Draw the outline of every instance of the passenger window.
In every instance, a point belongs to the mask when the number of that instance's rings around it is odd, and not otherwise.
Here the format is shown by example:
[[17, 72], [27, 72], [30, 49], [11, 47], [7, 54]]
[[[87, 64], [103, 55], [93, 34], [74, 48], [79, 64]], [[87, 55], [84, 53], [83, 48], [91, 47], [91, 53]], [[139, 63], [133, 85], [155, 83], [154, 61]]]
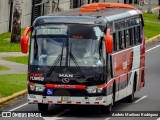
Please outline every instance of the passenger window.
[[122, 38], [121, 31], [119, 31], [118, 34], [119, 45], [119, 49], [123, 49], [122, 42]]
[[117, 42], [116, 37], [116, 33], [113, 33], [113, 50], [116, 51], [117, 51]]
[[125, 48], [126, 48], [126, 44], [125, 35], [125, 31], [124, 30], [120, 32], [123, 34], [121, 34], [122, 36], [122, 47]]
[[134, 32], [134, 45], [138, 44], [137, 43], [137, 34], [136, 27], [133, 28]]
[[119, 49], [124, 49], [125, 47], [125, 42], [124, 35], [124, 31], [119, 31]]
[[116, 23], [115, 24], [115, 29], [118, 30], [120, 29], [120, 26], [118, 22]]
[[138, 42], [141, 43], [142, 42], [141, 33], [141, 29], [139, 25], [138, 28]]
[[129, 30], [125, 30], [126, 43], [126, 47], [129, 47], [130, 45], [130, 37]]
[[134, 29], [132, 27], [130, 30], [129, 28], [130, 36], [130, 45], [131, 47], [134, 43], [134, 38], [135, 40], [134, 35]]
[[116, 32], [116, 36], [117, 48], [117, 52], [119, 49], [119, 32]]

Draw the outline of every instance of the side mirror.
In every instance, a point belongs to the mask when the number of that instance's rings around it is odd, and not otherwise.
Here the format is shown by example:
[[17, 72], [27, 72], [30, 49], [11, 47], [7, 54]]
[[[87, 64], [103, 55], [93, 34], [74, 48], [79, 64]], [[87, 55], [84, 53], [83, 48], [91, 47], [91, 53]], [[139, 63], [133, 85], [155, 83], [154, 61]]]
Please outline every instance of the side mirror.
[[25, 30], [23, 35], [20, 41], [21, 47], [22, 54], [23, 53], [27, 53], [28, 51], [28, 44], [29, 38], [28, 33], [31, 31], [31, 27], [27, 27]]
[[113, 44], [113, 38], [111, 34], [110, 33], [110, 29], [107, 29], [105, 37], [105, 43], [106, 49], [106, 53], [111, 53], [113, 50], [113, 46], [112, 48]]

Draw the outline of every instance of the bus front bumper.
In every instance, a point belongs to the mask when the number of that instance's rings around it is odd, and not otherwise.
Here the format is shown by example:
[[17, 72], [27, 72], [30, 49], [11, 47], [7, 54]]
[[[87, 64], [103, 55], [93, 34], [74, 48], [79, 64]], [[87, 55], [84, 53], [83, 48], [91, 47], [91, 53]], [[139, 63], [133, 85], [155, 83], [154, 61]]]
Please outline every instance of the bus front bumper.
[[72, 104], [77, 105], [75, 104], [84, 105], [104, 105], [106, 106], [110, 104], [111, 103], [112, 95], [106, 96], [89, 97], [76, 97], [70, 96], [72, 97], [68, 96], [45, 96], [32, 94], [28, 94], [28, 103], [37, 103], [52, 104]]

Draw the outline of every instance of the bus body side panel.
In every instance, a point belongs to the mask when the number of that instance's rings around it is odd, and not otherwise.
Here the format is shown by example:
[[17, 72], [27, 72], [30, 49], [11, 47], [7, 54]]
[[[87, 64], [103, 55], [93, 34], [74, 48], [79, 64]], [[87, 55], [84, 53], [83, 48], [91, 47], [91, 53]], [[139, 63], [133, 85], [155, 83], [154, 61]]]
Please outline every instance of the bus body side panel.
[[114, 78], [114, 79], [116, 83], [116, 88], [115, 93], [116, 91], [115, 96], [115, 101], [118, 101], [119, 99], [119, 87], [120, 79], [121, 78], [118, 77]]
[[143, 86], [144, 88], [144, 75], [145, 67], [144, 69], [145, 62], [144, 64], [145, 60], [145, 53], [141, 52], [143, 51], [143, 45], [140, 45], [133, 48], [133, 63], [132, 70], [138, 69], [137, 73], [136, 71], [137, 77], [137, 84], [136, 91], [139, 91]]
[[[124, 98], [132, 94], [133, 84], [135, 81], [136, 87], [135, 91], [140, 90], [141, 87], [143, 86], [142, 81], [144, 81], [143, 77], [144, 72], [144, 68], [140, 68], [140, 60], [141, 54], [140, 56], [141, 50], [141, 45], [139, 45], [132, 48], [126, 49], [124, 50], [111, 55], [112, 63], [112, 69], [113, 77], [116, 79], [116, 83], [118, 83], [118, 91], [116, 91], [115, 101], [116, 99], [116, 101]], [[136, 82], [135, 79], [135, 74], [136, 76]], [[117, 82], [118, 80], [119, 78], [119, 82]]]
[[137, 88], [138, 92], [143, 86], [144, 88], [145, 80], [145, 76], [144, 78], [145, 74], [144, 76], [145, 72], [145, 68], [143, 67], [141, 67], [139, 73], [140, 74], [139, 77], [139, 82]]
[[138, 79], [140, 79], [138, 87], [138, 91], [139, 90], [143, 87], [144, 87], [145, 83], [145, 41], [143, 37], [143, 44], [141, 45], [141, 49], [140, 62], [140, 78]]
[[133, 48], [133, 57], [132, 70], [134, 70], [140, 68], [140, 60], [141, 46], [139, 45], [134, 47]]
[[118, 93], [119, 91], [119, 96], [118, 100], [122, 99], [122, 98], [126, 97], [127, 89], [128, 82], [127, 79], [127, 74], [124, 74], [119, 77], [120, 78], [120, 82], [118, 86], [119, 86], [119, 90]]
[[111, 55], [112, 69], [113, 77], [116, 77], [121, 75], [124, 74], [129, 73], [127, 72], [131, 71], [133, 64], [133, 55], [132, 48], [131, 48], [121, 51], [115, 53]]
[[[131, 95], [132, 94], [133, 86], [134, 81], [136, 85], [136, 90], [134, 91], [137, 91], [139, 80], [139, 75], [140, 77], [139, 71], [141, 70], [137, 69], [128, 73], [128, 81], [127, 92], [127, 96]], [[137, 78], [135, 82], [135, 78], [134, 78], [136, 74]]]

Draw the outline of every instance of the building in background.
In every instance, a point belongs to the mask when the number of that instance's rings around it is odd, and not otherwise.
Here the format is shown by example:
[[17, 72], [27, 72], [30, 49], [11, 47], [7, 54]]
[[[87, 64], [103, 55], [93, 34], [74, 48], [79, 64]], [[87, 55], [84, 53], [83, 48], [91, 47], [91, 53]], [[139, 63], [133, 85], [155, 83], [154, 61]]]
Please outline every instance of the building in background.
[[[32, 6], [34, 1], [35, 1], [36, 4], [34, 12], [34, 19], [39, 16], [44, 15], [51, 14], [51, 13], [65, 10], [69, 10], [71, 6], [70, 5], [70, 0], [19, 0], [22, 4], [22, 8], [21, 23], [21, 27], [24, 28], [31, 25], [32, 13]], [[15, 1], [18, 1], [16, 0], [0, 0], [0, 34], [11, 31], [12, 30], [13, 18], [14, 9]]]
[[[21, 27], [24, 28], [30, 25], [31, 25], [32, 21], [39, 16], [51, 14], [55, 12], [59, 12], [62, 11], [76, 8], [81, 6], [84, 4], [92, 3], [94, 1], [92, 0], [20, 0], [22, 3], [22, 8], [21, 23]], [[16, 0], [0, 0], [0, 34], [6, 32], [10, 31], [12, 30], [13, 16], [15, 1], [18, 1]], [[138, 1], [136, 0], [99, 0], [94, 0], [97, 2], [112, 2], [129, 3], [134, 3]], [[35, 2], [35, 5], [34, 10], [32, 6]]]
[[[13, 18], [14, 6], [15, 0], [0, 0], [0, 34], [6, 32], [11, 31], [12, 27]], [[31, 10], [32, 0], [21, 0], [22, 2], [22, 9], [21, 24], [22, 27], [26, 27], [26, 26], [30, 25], [31, 15]]]

